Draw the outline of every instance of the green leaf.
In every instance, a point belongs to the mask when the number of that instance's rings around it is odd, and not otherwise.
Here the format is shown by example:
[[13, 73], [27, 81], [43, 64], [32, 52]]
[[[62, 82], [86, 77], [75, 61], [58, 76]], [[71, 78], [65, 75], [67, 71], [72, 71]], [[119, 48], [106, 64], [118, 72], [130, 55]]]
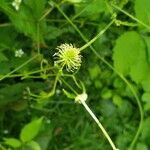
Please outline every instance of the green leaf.
[[30, 141], [35, 137], [36, 137], [41, 127], [43, 119], [43, 117], [40, 118], [35, 120], [34, 120], [29, 123], [25, 125], [21, 131], [20, 135], [20, 139], [24, 142], [26, 142]]
[[118, 109], [119, 115], [123, 117], [124, 118], [130, 118], [132, 116], [133, 110], [132, 112], [133, 109], [131, 103], [127, 101], [129, 100], [125, 99], [122, 101], [122, 106], [121, 104], [119, 108], [118, 106]]
[[136, 15], [137, 18], [141, 21], [148, 25], [150, 25], [150, 0], [135, 0], [135, 4], [134, 7]]
[[67, 27], [61, 28], [61, 29], [55, 26], [49, 25], [48, 24], [46, 30], [44, 34], [45, 34], [45, 37], [43, 37], [47, 40], [52, 40], [56, 39], [56, 38], [61, 36], [62, 34], [69, 33], [73, 33], [74, 35], [74, 29], [71, 27], [69, 27], [65, 28]]
[[[26, 56], [22, 56], [21, 58], [13, 56], [12, 57], [9, 62], [11, 63], [11, 68], [15, 69], [16, 68], [20, 66], [20, 65], [24, 63], [30, 59], [30, 57]], [[31, 65], [31, 64], [31, 63], [24, 66], [20, 69], [19, 68], [18, 72], [22, 72], [20, 73], [27, 71], [28, 71], [28, 70]]]
[[8, 60], [6, 56], [2, 53], [0, 51], [0, 62], [5, 61], [7, 61]]
[[114, 95], [113, 98], [113, 102], [116, 106], [121, 107], [121, 106], [123, 102], [122, 98], [118, 95]]
[[140, 60], [140, 57], [137, 61], [137, 64], [133, 64], [131, 67], [130, 73], [129, 73], [133, 81], [137, 82], [135, 83], [140, 83], [144, 80], [146, 75], [149, 71], [149, 66], [147, 62], [147, 59], [146, 58], [142, 60], [142, 57]]
[[125, 86], [124, 82], [119, 78], [116, 78], [113, 83], [113, 85], [116, 89], [117, 88], [123, 89]]
[[142, 143], [138, 143], [136, 147], [136, 150], [148, 150], [148, 148], [146, 144]]
[[101, 68], [97, 65], [94, 66], [89, 68], [88, 69], [91, 79], [94, 79], [99, 76], [101, 72]]
[[31, 91], [37, 91], [37, 86], [38, 88], [38, 90], [42, 90], [45, 86], [45, 84], [41, 82], [34, 82], [36, 81], [32, 82], [33, 81], [27, 82], [28, 81], [19, 83], [10, 84], [12, 83], [5, 85], [4, 83], [3, 87], [1, 83], [0, 94], [0, 108], [11, 104], [15, 102], [18, 102], [19, 104], [19, 100], [20, 102], [23, 98], [23, 93], [24, 93], [26, 88], [29, 87], [30, 87]]
[[64, 89], [63, 90], [64, 93], [68, 98], [73, 99], [76, 97], [75, 95], [69, 92]]
[[39, 143], [42, 150], [48, 150], [49, 148], [49, 144], [51, 140], [53, 137], [53, 128], [51, 124], [49, 124], [49, 120], [48, 119], [48, 123], [45, 123], [44, 130], [41, 131], [43, 132], [39, 133], [41, 134], [37, 136], [36, 141], [38, 141], [38, 143]]
[[150, 70], [146, 75], [144, 80], [142, 82], [142, 88], [143, 86], [144, 91], [149, 92], [150, 92]]
[[0, 27], [0, 48], [6, 49], [10, 48], [11, 50], [12, 48], [15, 44], [14, 43], [16, 42], [15, 39], [17, 35], [17, 33], [13, 26], [12, 27], [10, 23], [10, 26], [2, 27]]
[[33, 141], [30, 141], [30, 143], [29, 141], [27, 145], [30, 147], [30, 150], [41, 150], [40, 146], [37, 142]]
[[22, 83], [17, 83], [19, 84], [9, 85], [5, 86], [5, 87], [0, 89], [0, 107], [3, 107], [8, 104], [18, 100], [21, 99], [22, 99], [22, 93], [26, 86], [26, 84]]
[[147, 55], [149, 63], [150, 63], [150, 37], [144, 37], [144, 38], [146, 45], [147, 51]]
[[13, 138], [4, 138], [5, 141], [4, 141], [6, 145], [10, 146], [14, 148], [19, 148], [21, 146], [21, 142], [17, 139]]
[[6, 4], [1, 6], [2, 9], [4, 13], [8, 15], [13, 24], [17, 29], [18, 30], [21, 32], [24, 32], [26, 35], [31, 36], [35, 38], [36, 34], [36, 25], [34, 21], [33, 16], [29, 9], [25, 6], [24, 5], [22, 6], [21, 4], [21, 7], [19, 11], [20, 12], [16, 12], [13, 8], [10, 8], [7, 4], [6, 2]]
[[84, 0], [65, 0], [71, 3], [79, 3], [83, 1]]
[[56, 27], [52, 26], [48, 26], [46, 34], [46, 37], [45, 38], [49, 40], [55, 39], [63, 33], [65, 31], [62, 29], [60, 29]]
[[135, 83], [140, 83], [145, 77], [149, 69], [149, 68], [146, 55], [145, 47], [143, 41], [138, 33], [134, 31], [128, 31], [130, 32], [126, 32], [117, 39], [116, 44], [113, 50], [114, 51], [113, 55], [114, 65], [117, 70], [118, 71], [124, 75], [130, 75], [133, 81], [137, 82]]
[[[32, 39], [36, 41], [38, 40], [37, 33], [37, 18], [34, 16], [38, 15], [34, 13], [36, 12], [30, 8], [26, 5], [22, 3], [20, 6], [20, 7], [19, 11], [17, 11], [13, 8], [7, 3], [5, 2], [0, 5], [0, 10], [1, 8], [3, 12], [8, 16], [12, 23], [19, 32], [23, 33], [27, 36], [31, 37]], [[43, 41], [42, 31], [41, 31], [44, 27], [43, 26], [45, 25], [44, 22], [41, 22], [39, 25], [40, 30], [39, 34], [40, 40], [40, 41], [44, 42]]]
[[101, 97], [104, 99], [110, 99], [112, 96], [112, 90], [105, 88], [104, 88], [101, 93]]
[[150, 93], [144, 93], [142, 96], [142, 100], [145, 102], [144, 109], [146, 111], [150, 110]]
[[81, 5], [76, 5], [76, 13], [78, 13], [83, 12], [79, 15], [83, 17], [92, 16], [98, 14], [106, 10], [106, 5], [104, 1], [105, 0], [86, 0], [82, 3], [79, 4]]
[[[0, 75], [3, 75], [8, 73], [12, 70], [9, 69], [11, 69], [10, 62], [8, 61], [4, 61], [0, 62]], [[1, 76], [0, 78], [1, 80]]]
[[148, 101], [146, 100], [150, 101], [150, 93], [145, 93], [142, 95], [142, 100], [144, 101]]
[[150, 136], [149, 132], [150, 134], [150, 117], [147, 117], [147, 119], [145, 119], [143, 123], [143, 125], [142, 129], [143, 127], [141, 135], [141, 140], [145, 142], [146, 144], [146, 142], [149, 143]]
[[94, 83], [95, 88], [99, 89], [103, 87], [103, 86], [102, 82], [98, 79], [96, 79], [95, 78]]
[[38, 20], [42, 17], [42, 16], [44, 12], [45, 5], [47, 0], [26, 0], [25, 2], [30, 8], [33, 13], [33, 14], [37, 21]]

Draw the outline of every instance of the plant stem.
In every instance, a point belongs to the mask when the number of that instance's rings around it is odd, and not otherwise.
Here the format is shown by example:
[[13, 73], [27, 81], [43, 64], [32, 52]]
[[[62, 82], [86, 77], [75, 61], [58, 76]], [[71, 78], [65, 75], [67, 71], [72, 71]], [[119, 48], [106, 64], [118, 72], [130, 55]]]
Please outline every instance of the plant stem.
[[91, 110], [84, 100], [80, 100], [82, 104], [85, 108], [87, 111], [91, 116], [97, 124], [103, 133], [105, 137], [106, 137], [110, 144], [113, 150], [120, 150], [118, 149], [117, 149], [110, 137], [103, 126], [99, 121], [97, 117], [95, 115]]
[[47, 14], [48, 16], [49, 14], [53, 9], [55, 7], [51, 7], [53, 8], [50, 8], [43, 14], [39, 20], [39, 22], [43, 20], [45, 17], [46, 19]]
[[38, 21], [37, 26], [37, 51], [39, 55], [40, 53], [40, 23]]
[[0, 23], [0, 27], [4, 27], [11, 26], [11, 23], [2, 23], [1, 25]]
[[[104, 135], [106, 137], [110, 144], [113, 150], [120, 150], [118, 149], [117, 149], [110, 137], [107, 132], [103, 126], [99, 121], [98, 119], [92, 111], [88, 106], [85, 101], [85, 100], [80, 99], [80, 101], [85, 108], [86, 110], [91, 116], [97, 124], [99, 128], [100, 128]], [[63, 79], [61, 79], [66, 85], [67, 86], [74, 92], [74, 94], [78, 95], [78, 92], [77, 94], [76, 90], [73, 89], [72, 86], [71, 86]]]
[[57, 83], [60, 77], [62, 72], [60, 71], [62, 70], [59, 70], [55, 78], [54, 84], [52, 90], [48, 93], [48, 97], [50, 97], [55, 94], [55, 90], [56, 90]]
[[142, 21], [133, 16], [124, 10], [117, 6], [113, 4], [111, 4], [114, 8], [123, 13], [135, 21], [142, 25], [149, 30], [150, 30], [150, 26], [146, 24]]
[[114, 23], [114, 20], [113, 20], [102, 30], [91, 40], [83, 46], [80, 48], [80, 52], [81, 51], [88, 47], [97, 40], [100, 36], [104, 34], [107, 29]]
[[36, 58], [40, 55], [38, 54], [34, 56], [33, 57], [26, 61], [18, 67], [13, 70], [12, 71], [5, 75], [1, 78], [0, 77], [0, 81], [1, 81], [6, 78], [9, 77], [9, 76], [23, 67], [34, 60]]

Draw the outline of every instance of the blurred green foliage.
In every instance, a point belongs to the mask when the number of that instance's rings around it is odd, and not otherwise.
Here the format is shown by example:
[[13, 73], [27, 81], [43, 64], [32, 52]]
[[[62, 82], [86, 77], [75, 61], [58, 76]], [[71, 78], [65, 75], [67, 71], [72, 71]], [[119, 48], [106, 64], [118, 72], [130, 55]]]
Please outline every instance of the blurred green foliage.
[[[150, 146], [150, 83], [150, 0], [56, 0], [22, 0], [17, 11], [12, 5], [13, 0], [0, 0], [0, 98], [0, 149], [29, 150], [99, 150], [112, 150], [106, 139], [86, 112], [81, 105], [75, 104], [71, 98], [75, 98], [68, 86], [70, 86], [80, 94], [83, 89], [79, 86], [82, 82], [86, 88], [88, 96], [88, 104], [105, 127], [114, 142], [120, 150], [127, 150], [132, 142], [137, 131], [140, 121], [140, 111], [135, 96], [128, 85], [118, 76], [117, 71], [121, 76], [125, 76], [140, 99], [143, 110], [144, 118], [140, 135], [134, 146], [133, 150], [148, 150]], [[113, 18], [114, 22], [92, 45], [81, 52], [82, 56], [82, 64], [80, 69], [74, 73], [65, 73], [57, 80], [57, 68], [55, 68], [53, 56], [56, 51], [56, 47], [63, 43], [71, 43], [80, 48], [106, 27]], [[15, 56], [16, 50], [22, 49], [24, 53], [21, 58]], [[113, 71], [108, 64], [114, 65]], [[96, 53], [92, 51], [92, 47], [95, 49]]]

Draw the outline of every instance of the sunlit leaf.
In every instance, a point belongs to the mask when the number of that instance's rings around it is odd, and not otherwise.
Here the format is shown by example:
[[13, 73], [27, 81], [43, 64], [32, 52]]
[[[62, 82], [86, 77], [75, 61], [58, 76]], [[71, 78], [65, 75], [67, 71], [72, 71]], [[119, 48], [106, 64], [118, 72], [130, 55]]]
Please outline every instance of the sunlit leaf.
[[41, 150], [40, 146], [37, 142], [33, 141], [30, 141], [30, 143], [29, 141], [27, 145], [30, 147], [31, 150]]
[[135, 0], [135, 6], [134, 7], [136, 15], [137, 18], [145, 23], [145, 24], [150, 25], [150, 1], [148, 0]]
[[21, 131], [20, 138], [23, 142], [27, 142], [32, 140], [33, 138], [37, 136], [37, 135], [40, 130], [42, 124], [43, 118], [42, 116], [41, 118], [34, 120], [24, 126]]
[[134, 81], [138, 83], [142, 81], [149, 70], [148, 62], [147, 61], [146, 52], [143, 41], [140, 36], [139, 34], [134, 31], [129, 31], [131, 32], [126, 32], [117, 39], [116, 44], [113, 50], [114, 52], [113, 56], [114, 64], [115, 68], [121, 73], [124, 75], [130, 75], [133, 80]]
[[21, 146], [21, 142], [17, 139], [13, 138], [4, 138], [5, 144], [14, 148], [17, 148]]

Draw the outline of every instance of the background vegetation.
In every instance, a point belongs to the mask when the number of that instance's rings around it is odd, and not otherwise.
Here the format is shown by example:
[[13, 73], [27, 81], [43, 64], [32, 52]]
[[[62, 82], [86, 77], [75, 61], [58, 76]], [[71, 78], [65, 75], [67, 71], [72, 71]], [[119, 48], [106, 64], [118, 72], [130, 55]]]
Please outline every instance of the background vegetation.
[[[106, 139], [95, 123], [84, 109], [82, 105], [76, 104], [72, 99], [72, 87], [81, 95], [82, 89], [77, 85], [82, 83], [85, 87], [88, 98], [87, 103], [102, 123], [117, 147], [121, 150], [133, 149], [134, 150], [148, 150], [150, 147], [150, 66], [150, 0], [48, 0], [21, 0], [23, 1], [0, 0], [0, 101], [0, 149], [51, 150], [112, 150]], [[57, 69], [54, 65], [54, 60], [53, 56], [56, 51], [56, 47], [63, 43], [71, 43], [79, 48], [87, 43], [87, 47], [81, 51], [82, 59], [82, 63], [80, 69], [74, 73], [65, 70], [61, 77], [57, 78]], [[95, 42], [87, 42], [95, 38]]]

